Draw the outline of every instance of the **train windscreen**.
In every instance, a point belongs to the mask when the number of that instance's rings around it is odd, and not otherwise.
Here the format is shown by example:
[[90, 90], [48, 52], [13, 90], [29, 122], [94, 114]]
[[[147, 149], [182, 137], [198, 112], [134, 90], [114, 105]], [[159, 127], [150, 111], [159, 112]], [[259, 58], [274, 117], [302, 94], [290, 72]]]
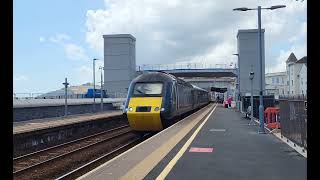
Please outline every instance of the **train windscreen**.
[[162, 94], [163, 84], [161, 83], [136, 83], [134, 87], [134, 90], [133, 95], [139, 95], [137, 96], [146, 95], [160, 95]]

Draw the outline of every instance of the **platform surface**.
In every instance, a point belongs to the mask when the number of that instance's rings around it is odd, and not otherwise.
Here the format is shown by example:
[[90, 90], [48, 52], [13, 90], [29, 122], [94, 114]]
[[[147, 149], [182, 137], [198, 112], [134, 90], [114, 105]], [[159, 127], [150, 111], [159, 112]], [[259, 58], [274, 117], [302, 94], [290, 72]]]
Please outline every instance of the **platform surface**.
[[91, 179], [95, 180], [112, 179], [192, 179], [247, 180], [251, 179], [268, 180], [286, 179], [295, 180], [302, 180], [307, 179], [307, 159], [298, 153], [285, 143], [272, 134], [258, 134], [258, 126], [248, 126], [249, 120], [245, 119], [241, 113], [237, 112], [233, 109], [227, 109], [219, 105], [215, 108], [212, 104], [201, 112], [194, 114], [191, 118], [181, 121], [162, 132], [102, 165], [79, 178], [83, 180]]
[[[290, 147], [272, 134], [258, 134], [258, 126], [248, 126], [248, 120], [243, 118], [243, 115], [232, 109], [218, 107], [212, 115], [183, 155], [177, 162], [166, 177], [165, 179], [200, 179], [241, 180], [255, 179], [264, 180], [281, 180], [285, 179], [294, 180], [300, 180], [307, 179], [307, 159], [295, 151]], [[188, 152], [194, 147], [203, 148], [213, 148], [213, 152]]]
[[122, 114], [122, 110], [109, 110], [111, 111], [107, 111], [100, 113], [92, 113], [76, 115], [72, 115], [65, 117], [46, 118], [44, 119], [36, 119], [27, 121], [15, 122], [13, 124], [13, 134], [17, 134], [43, 129], [55, 127], [78, 123], [86, 121], [90, 121], [105, 118], [109, 118], [113, 116], [118, 116]]
[[204, 118], [206, 114], [211, 111], [214, 105], [210, 104], [197, 112], [193, 114], [181, 121], [159, 133], [150, 138], [129, 150], [95, 169], [79, 178], [78, 179], [86, 180], [90, 180], [92, 179], [96, 180], [115, 179], [143, 179], [176, 145], [184, 137], [185, 137], [188, 132]]

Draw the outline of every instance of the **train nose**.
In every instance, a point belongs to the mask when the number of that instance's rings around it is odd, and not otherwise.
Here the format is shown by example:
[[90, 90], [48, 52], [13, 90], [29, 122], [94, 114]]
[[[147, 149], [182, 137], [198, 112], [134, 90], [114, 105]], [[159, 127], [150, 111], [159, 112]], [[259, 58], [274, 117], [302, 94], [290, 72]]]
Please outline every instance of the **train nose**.
[[128, 106], [127, 116], [128, 118], [129, 124], [134, 130], [141, 131], [159, 131], [163, 129], [160, 116], [160, 112], [162, 100], [162, 97], [134, 97], [136, 98], [131, 98], [129, 103]]

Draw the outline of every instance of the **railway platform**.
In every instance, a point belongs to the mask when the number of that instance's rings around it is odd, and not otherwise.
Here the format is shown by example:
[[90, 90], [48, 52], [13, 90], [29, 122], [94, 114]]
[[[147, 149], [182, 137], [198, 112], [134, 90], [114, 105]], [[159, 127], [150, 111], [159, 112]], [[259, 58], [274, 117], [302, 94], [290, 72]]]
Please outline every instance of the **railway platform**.
[[13, 122], [13, 134], [19, 134], [39, 130], [58, 127], [83, 122], [109, 118], [111, 117], [123, 115], [121, 110], [109, 110], [111, 111], [106, 111], [102, 113], [92, 113], [76, 115], [71, 115], [66, 117], [62, 116], [62, 117], [49, 118], [41, 119], [37, 119], [26, 121], [17, 122]]
[[78, 178], [83, 180], [92, 179], [98, 180], [103, 179], [213, 179], [260, 179], [258, 180], [281, 179], [300, 180], [307, 179], [307, 159], [278, 138], [272, 134], [258, 134], [258, 126], [248, 126], [249, 120], [243, 118], [243, 114], [232, 109], [223, 108], [222, 105], [213, 105], [211, 104], [194, 114], [188, 117], [129, 150], [122, 154], [103, 164], [84, 175]]

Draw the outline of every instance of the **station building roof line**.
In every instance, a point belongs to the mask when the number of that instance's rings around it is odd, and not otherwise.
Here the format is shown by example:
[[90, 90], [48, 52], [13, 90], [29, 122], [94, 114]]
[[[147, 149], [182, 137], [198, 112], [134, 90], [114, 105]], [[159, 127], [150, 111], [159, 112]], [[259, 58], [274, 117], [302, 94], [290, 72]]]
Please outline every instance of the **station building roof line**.
[[[239, 29], [236, 37], [238, 38], [239, 34], [242, 33], [258, 33], [258, 29]], [[266, 32], [265, 31], [265, 29], [261, 29], [262, 33]]]
[[106, 35], [103, 35], [103, 38], [130, 38], [135, 41], [136, 41], [136, 38], [130, 34], [110, 34]]

